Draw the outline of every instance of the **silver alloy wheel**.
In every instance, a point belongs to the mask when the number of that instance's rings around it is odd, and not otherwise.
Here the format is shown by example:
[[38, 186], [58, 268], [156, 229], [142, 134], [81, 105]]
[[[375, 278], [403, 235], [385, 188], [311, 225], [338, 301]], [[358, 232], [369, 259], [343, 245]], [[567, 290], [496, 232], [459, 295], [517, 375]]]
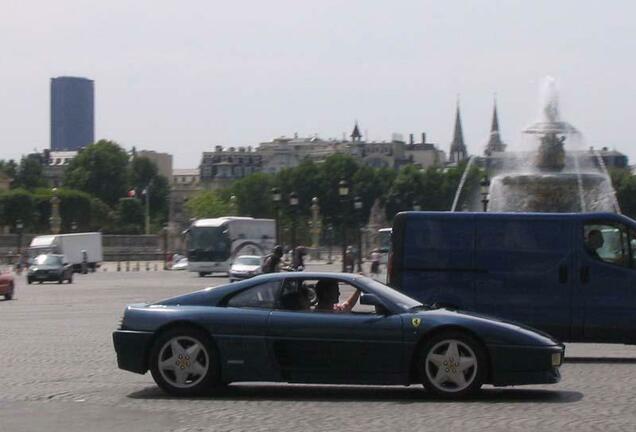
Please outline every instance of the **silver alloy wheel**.
[[429, 380], [440, 392], [451, 393], [459, 392], [469, 387], [477, 377], [478, 367], [477, 357], [474, 351], [465, 343], [459, 340], [453, 339], [439, 341], [427, 354], [425, 360], [425, 372]]
[[158, 358], [158, 370], [165, 381], [172, 386], [177, 388], [186, 389], [195, 386], [205, 378], [210, 367], [210, 361], [208, 353], [202, 342], [190, 336], [176, 336], [167, 341], [160, 350]]

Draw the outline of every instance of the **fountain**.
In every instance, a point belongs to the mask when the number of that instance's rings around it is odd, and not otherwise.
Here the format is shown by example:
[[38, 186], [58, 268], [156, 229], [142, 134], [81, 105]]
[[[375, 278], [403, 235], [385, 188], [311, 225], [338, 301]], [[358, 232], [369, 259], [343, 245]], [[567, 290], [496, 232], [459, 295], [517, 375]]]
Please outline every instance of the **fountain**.
[[[574, 127], [560, 118], [558, 94], [554, 79], [548, 77], [545, 81], [542, 94], [541, 113], [538, 120], [523, 130], [523, 136], [534, 150], [527, 151], [494, 153], [482, 159], [482, 165], [488, 173], [490, 183], [488, 211], [497, 212], [582, 212], [599, 211], [620, 212], [609, 176], [600, 156], [593, 150], [583, 150], [583, 141], [581, 133]], [[475, 211], [479, 210], [478, 201], [467, 193], [462, 207]]]

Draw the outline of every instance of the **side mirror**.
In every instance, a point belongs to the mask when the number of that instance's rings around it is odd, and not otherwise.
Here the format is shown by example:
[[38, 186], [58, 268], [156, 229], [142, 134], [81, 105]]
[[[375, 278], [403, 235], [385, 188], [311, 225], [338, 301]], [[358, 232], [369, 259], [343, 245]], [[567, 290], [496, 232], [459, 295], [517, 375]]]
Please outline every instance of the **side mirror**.
[[375, 306], [375, 310], [377, 314], [383, 315], [387, 315], [390, 313], [389, 311], [378, 296], [374, 294], [370, 293], [363, 293], [360, 299], [360, 305], [368, 305]]
[[364, 305], [381, 306], [382, 306], [382, 302], [380, 300], [375, 294], [369, 293], [363, 293], [360, 299], [360, 304]]

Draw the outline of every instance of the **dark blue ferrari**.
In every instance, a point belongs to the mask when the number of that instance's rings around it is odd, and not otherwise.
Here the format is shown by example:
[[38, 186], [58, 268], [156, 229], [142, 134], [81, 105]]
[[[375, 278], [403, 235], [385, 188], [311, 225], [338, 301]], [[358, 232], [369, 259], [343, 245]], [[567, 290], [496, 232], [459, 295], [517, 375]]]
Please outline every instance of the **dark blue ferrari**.
[[428, 307], [378, 282], [363, 276], [346, 273], [271, 273], [236, 283], [210, 288], [151, 304], [128, 305], [120, 326], [112, 335], [120, 369], [143, 374], [150, 370], [155, 381], [163, 390], [176, 395], [200, 395], [219, 385], [242, 381], [259, 381], [307, 383], [398, 385], [423, 384], [428, 390], [442, 397], [457, 398], [473, 393], [486, 383], [498, 386], [557, 383], [560, 379], [559, 368], [563, 360], [564, 346], [551, 337], [520, 325], [470, 313]]

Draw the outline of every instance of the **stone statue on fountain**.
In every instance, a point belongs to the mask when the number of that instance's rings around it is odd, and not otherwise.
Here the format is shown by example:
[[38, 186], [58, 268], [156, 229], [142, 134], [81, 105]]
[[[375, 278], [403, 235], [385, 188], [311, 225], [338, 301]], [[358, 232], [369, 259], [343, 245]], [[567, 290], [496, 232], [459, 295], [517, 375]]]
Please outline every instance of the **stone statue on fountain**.
[[542, 171], [561, 171], [565, 165], [565, 157], [564, 142], [566, 138], [565, 136], [559, 137], [556, 133], [550, 132], [542, 136], [540, 145], [537, 153], [536, 166]]

